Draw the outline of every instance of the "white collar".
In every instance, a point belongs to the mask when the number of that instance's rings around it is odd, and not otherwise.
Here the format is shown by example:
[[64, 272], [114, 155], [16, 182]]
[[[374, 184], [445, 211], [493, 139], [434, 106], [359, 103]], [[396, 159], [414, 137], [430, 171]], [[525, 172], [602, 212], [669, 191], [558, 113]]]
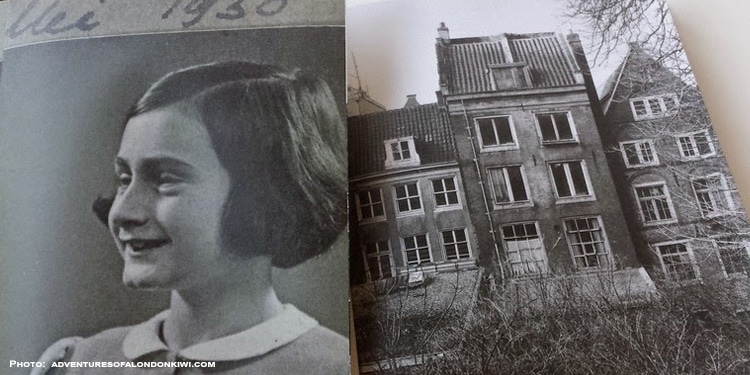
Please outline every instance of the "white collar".
[[[241, 332], [190, 346], [179, 351], [176, 356], [185, 359], [203, 361], [228, 361], [246, 359], [259, 356], [290, 343], [313, 328], [318, 326], [318, 322], [300, 311], [291, 304], [285, 304], [281, 313], [270, 319]], [[160, 338], [159, 332], [163, 323], [169, 314], [169, 309], [158, 314], [147, 321], [132, 328], [128, 333], [123, 342], [123, 351], [126, 357], [132, 360], [147, 354], [159, 351], [169, 351], [168, 347]]]

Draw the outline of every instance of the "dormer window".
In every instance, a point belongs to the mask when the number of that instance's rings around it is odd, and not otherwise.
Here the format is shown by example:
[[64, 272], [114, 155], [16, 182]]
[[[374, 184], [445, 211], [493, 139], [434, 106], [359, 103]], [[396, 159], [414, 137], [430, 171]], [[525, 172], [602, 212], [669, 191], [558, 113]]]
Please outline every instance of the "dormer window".
[[677, 96], [673, 94], [658, 96], [646, 97], [631, 99], [630, 102], [633, 118], [637, 121], [647, 119], [663, 117], [673, 115], [676, 111], [679, 103]]
[[416, 151], [413, 136], [402, 138], [387, 140], [384, 143], [386, 153], [385, 168], [395, 168], [420, 165], [420, 158]]
[[494, 90], [522, 89], [531, 87], [531, 82], [530, 75], [527, 63], [523, 62], [516, 62], [518, 63], [513, 63], [490, 65], [489, 69], [494, 86]]
[[408, 141], [397, 141], [390, 144], [392, 156], [394, 161], [399, 161], [411, 159], [411, 154], [409, 145]]

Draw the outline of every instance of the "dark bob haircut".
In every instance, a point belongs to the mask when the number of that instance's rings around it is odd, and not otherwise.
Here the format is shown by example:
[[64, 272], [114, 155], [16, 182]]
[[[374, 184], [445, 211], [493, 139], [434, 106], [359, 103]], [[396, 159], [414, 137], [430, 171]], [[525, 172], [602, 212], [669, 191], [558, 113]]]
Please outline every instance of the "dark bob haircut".
[[[345, 129], [337, 106], [329, 87], [322, 79], [302, 70], [286, 70], [276, 66], [237, 61], [231, 61], [194, 66], [167, 74], [148, 89], [129, 113], [126, 120], [151, 111], [171, 106], [201, 121], [207, 130], [219, 160], [230, 176], [231, 188], [224, 206], [222, 229], [222, 242], [226, 251], [249, 257], [261, 254], [270, 256], [275, 267], [289, 268], [325, 251], [332, 245], [346, 224], [346, 193], [347, 189]], [[93, 207], [98, 217], [106, 223], [111, 201], [99, 199]]]

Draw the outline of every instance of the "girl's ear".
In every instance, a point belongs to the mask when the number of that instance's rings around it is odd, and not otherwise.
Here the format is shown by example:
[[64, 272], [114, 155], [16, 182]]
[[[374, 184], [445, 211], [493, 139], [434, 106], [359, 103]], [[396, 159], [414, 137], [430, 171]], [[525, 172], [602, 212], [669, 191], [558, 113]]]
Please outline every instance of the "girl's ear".
[[102, 223], [106, 226], [108, 226], [108, 220], [109, 212], [113, 204], [114, 200], [114, 195], [104, 196], [100, 196], [95, 199], [92, 205], [92, 209], [95, 214], [100, 221]]

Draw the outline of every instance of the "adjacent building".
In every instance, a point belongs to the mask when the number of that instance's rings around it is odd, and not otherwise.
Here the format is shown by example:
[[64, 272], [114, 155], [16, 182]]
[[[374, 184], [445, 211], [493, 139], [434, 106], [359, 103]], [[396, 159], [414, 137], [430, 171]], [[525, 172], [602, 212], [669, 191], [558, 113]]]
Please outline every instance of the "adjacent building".
[[647, 265], [655, 278], [682, 283], [696, 281], [707, 277], [730, 278], [747, 275], [750, 268], [748, 248], [750, 229], [737, 192], [713, 130], [705, 107], [697, 88], [657, 62], [634, 44], [624, 60], [605, 85], [601, 101], [605, 118], [600, 127], [607, 155], [635, 247], [641, 261]]
[[436, 104], [418, 105], [412, 97], [405, 108], [356, 116], [348, 118], [351, 211], [350, 230], [352, 282], [358, 284], [386, 279], [413, 271], [417, 273], [475, 267], [478, 248], [470, 218], [464, 191], [465, 182], [460, 171], [454, 139], [445, 111]]

